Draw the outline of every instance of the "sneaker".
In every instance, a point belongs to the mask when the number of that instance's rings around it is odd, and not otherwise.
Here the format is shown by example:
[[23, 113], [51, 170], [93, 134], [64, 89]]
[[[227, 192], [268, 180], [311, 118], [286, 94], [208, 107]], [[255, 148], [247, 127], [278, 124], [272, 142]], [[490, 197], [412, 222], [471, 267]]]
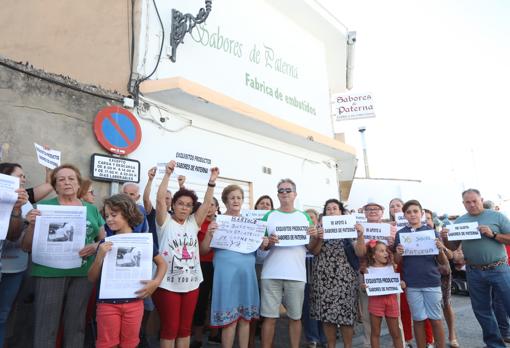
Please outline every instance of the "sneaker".
[[428, 343], [426, 346], [426, 348], [435, 348], [435, 344], [433, 343]]
[[317, 348], [318, 344], [317, 346], [317, 342], [309, 342], [306, 347], [309, 348]]
[[208, 339], [208, 343], [215, 344], [221, 344], [221, 334], [219, 334], [215, 336], [209, 336]]
[[406, 341], [404, 346], [406, 347], [404, 348], [413, 348], [413, 346], [412, 341]]
[[503, 340], [505, 343], [510, 343], [510, 337], [504, 337]]

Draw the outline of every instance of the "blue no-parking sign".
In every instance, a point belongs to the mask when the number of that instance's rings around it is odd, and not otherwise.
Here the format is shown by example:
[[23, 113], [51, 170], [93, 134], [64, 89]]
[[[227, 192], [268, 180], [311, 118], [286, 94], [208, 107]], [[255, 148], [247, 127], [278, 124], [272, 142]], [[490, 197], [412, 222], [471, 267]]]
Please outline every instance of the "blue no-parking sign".
[[127, 110], [118, 106], [110, 106], [99, 111], [94, 121], [94, 132], [99, 143], [107, 150], [112, 153], [122, 155], [126, 155], [134, 151], [139, 145], [141, 141], [141, 128], [135, 116]]

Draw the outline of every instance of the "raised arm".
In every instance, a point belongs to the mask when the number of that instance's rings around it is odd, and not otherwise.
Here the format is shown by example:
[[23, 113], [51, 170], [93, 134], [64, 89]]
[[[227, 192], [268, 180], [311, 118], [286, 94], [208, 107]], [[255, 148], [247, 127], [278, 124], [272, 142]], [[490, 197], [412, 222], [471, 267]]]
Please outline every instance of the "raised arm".
[[46, 172], [46, 174], [45, 183], [39, 185], [33, 188], [34, 192], [34, 198], [35, 202], [37, 202], [41, 200], [53, 191], [53, 187], [51, 185], [51, 178], [52, 170], [48, 168], [45, 168]]
[[219, 170], [216, 166], [210, 169], [211, 172], [207, 190], [203, 201], [201, 205], [195, 213], [195, 219], [198, 226], [200, 226], [206, 218], [208, 211], [213, 199], [214, 189], [216, 185], [216, 180], [219, 174]]
[[22, 215], [21, 207], [28, 201], [28, 195], [25, 189], [20, 188], [15, 191], [18, 195], [18, 198], [11, 212], [7, 234], [6, 239], [13, 241], [18, 240], [21, 235], [24, 228], [24, 221]]
[[356, 256], [361, 257], [365, 256], [366, 254], [366, 246], [364, 236], [364, 229], [362, 225], [358, 223], [358, 224], [354, 225], [357, 232], [358, 237], [354, 246]]
[[152, 184], [156, 173], [157, 167], [152, 167], [148, 172], [148, 180], [143, 193], [143, 204], [147, 214], [150, 214], [153, 208], [152, 201], [151, 203], [150, 197]]
[[168, 213], [166, 204], [165, 199], [166, 192], [168, 188], [169, 179], [175, 168], [176, 162], [172, 160], [166, 165], [165, 169], [165, 173], [158, 189], [156, 203], [156, 219], [157, 225], [162, 226], [167, 218]]

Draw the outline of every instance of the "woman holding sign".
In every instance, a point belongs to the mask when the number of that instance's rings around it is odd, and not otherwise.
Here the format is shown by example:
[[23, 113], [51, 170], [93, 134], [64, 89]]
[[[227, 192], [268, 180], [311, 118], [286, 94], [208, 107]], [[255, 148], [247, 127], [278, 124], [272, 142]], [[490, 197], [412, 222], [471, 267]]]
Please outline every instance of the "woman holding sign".
[[160, 343], [160, 348], [181, 347], [188, 347], [190, 343], [191, 325], [199, 291], [199, 284], [203, 281], [199, 258], [199, 246], [197, 238], [197, 233], [208, 212], [213, 196], [215, 184], [219, 171], [216, 167], [210, 168], [210, 177], [203, 203], [193, 215], [193, 209], [198, 199], [194, 191], [183, 189], [176, 192], [172, 201], [172, 208], [174, 213], [170, 215], [167, 208], [166, 195], [169, 179], [175, 168], [175, 161], [170, 161], [166, 166], [164, 175], [157, 192], [156, 209], [156, 217], [159, 252], [168, 264], [167, 274], [163, 279], [160, 286], [153, 294], [153, 300], [158, 310], [161, 322]]
[[[322, 321], [324, 330], [328, 343], [328, 348], [334, 348], [336, 344], [336, 330], [339, 325], [343, 337], [344, 347], [352, 348], [353, 327], [358, 315], [357, 307], [358, 289], [358, 278], [357, 271], [351, 266], [346, 249], [352, 248], [351, 239], [330, 239], [324, 240], [311, 250], [315, 257], [313, 264], [313, 279], [311, 295], [311, 308], [310, 312], [313, 319]], [[336, 199], [329, 199], [324, 206], [323, 216], [344, 215], [345, 211], [343, 204]], [[363, 234], [363, 228], [361, 224], [356, 224], [355, 228], [358, 236], [354, 248], [356, 255], [362, 256], [366, 253], [366, 249]], [[322, 239], [324, 235], [323, 227], [318, 229], [318, 238]]]
[[[442, 322], [442, 309], [441, 276], [438, 269], [439, 264], [443, 265], [449, 262], [444, 252], [445, 247], [439, 239], [437, 233], [422, 223], [423, 210], [420, 203], [416, 200], [410, 200], [404, 204], [403, 209], [404, 215], [409, 224], [397, 232], [395, 243], [396, 247], [395, 260], [398, 264], [403, 259], [403, 268], [402, 277], [407, 286], [406, 293], [413, 320], [415, 336], [418, 348], [424, 348], [426, 344], [425, 325], [425, 320], [430, 319], [436, 346], [445, 347], [445, 337]], [[427, 245], [427, 241], [431, 242], [431, 246]]]
[[[215, 248], [214, 261], [214, 276], [210, 323], [212, 327], [222, 327], [222, 347], [232, 347], [234, 342], [236, 328], [238, 328], [239, 347], [248, 348], [250, 322], [259, 318], [260, 301], [255, 266], [256, 253], [243, 253], [226, 249]], [[227, 209], [224, 216], [240, 216], [244, 198], [244, 191], [238, 185], [229, 185], [223, 190], [221, 198]], [[209, 228], [209, 232], [204, 243], [210, 244], [214, 231], [218, 228], [218, 223], [212, 222]], [[269, 241], [265, 237], [263, 242], [266, 246]]]

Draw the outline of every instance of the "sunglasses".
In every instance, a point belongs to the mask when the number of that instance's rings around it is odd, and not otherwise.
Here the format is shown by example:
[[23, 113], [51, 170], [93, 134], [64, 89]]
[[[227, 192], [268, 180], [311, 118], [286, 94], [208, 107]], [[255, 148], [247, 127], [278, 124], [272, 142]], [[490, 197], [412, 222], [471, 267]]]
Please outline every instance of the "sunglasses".
[[285, 193], [287, 193], [288, 194], [293, 192], [293, 189], [289, 188], [281, 188], [276, 191], [280, 194]]

